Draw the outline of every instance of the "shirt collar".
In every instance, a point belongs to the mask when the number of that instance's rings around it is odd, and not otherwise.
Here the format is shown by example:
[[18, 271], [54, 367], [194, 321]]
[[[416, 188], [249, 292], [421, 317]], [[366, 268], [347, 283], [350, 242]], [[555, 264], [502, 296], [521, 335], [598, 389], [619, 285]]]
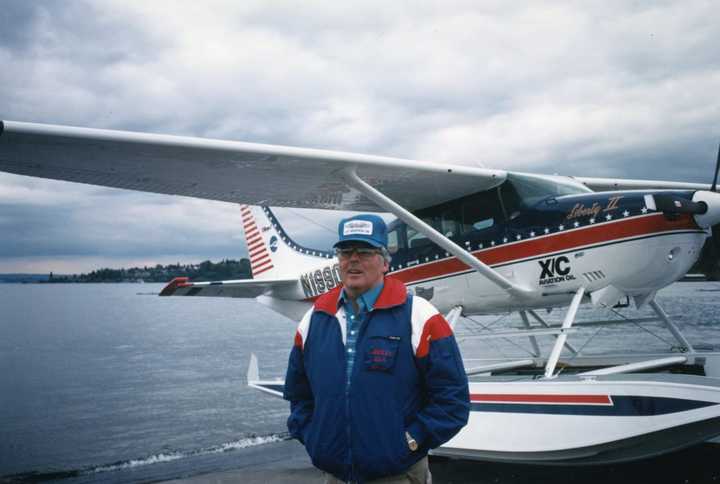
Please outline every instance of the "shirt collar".
[[[384, 282], [380, 282], [380, 283], [359, 296], [357, 302], [360, 312], [364, 311], [371, 312], [374, 308], [375, 304], [384, 286]], [[343, 287], [340, 297], [340, 302], [345, 305], [350, 304], [350, 300], [346, 293], [346, 291]]]
[[[392, 276], [384, 278], [384, 286], [373, 306], [374, 309], [385, 309], [397, 306], [405, 303], [408, 296], [406, 287], [401, 281]], [[314, 306], [315, 310], [324, 312], [330, 315], [334, 315], [337, 311], [341, 303], [342, 285], [340, 285], [317, 297], [314, 302]]]

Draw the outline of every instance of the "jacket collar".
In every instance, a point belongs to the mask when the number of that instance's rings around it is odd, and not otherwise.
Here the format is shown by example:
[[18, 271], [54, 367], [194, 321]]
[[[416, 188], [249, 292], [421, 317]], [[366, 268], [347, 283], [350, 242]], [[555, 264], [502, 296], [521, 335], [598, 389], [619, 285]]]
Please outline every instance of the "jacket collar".
[[[392, 277], [386, 277], [384, 281], [384, 286], [375, 303], [374, 309], [385, 309], [404, 304], [407, 299], [407, 290], [404, 284], [400, 281]], [[332, 315], [336, 313], [341, 302], [340, 297], [342, 289], [342, 284], [319, 297], [315, 302], [314, 309]]]

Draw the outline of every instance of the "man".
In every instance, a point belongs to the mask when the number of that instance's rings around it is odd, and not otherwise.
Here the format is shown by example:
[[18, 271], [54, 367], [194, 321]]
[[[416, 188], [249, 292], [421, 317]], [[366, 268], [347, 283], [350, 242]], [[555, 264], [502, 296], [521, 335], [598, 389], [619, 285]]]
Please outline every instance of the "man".
[[427, 463], [427, 451], [448, 441], [468, 422], [469, 396], [467, 379], [457, 345], [447, 322], [428, 301], [408, 294], [405, 285], [393, 278], [385, 278], [390, 257], [387, 248], [387, 228], [381, 217], [365, 214], [342, 220], [339, 225], [339, 241], [334, 245], [339, 262], [342, 285], [321, 296], [300, 322], [289, 361], [283, 397], [291, 402], [291, 414], [288, 420], [289, 433], [304, 444], [315, 466], [325, 471], [327, 483], [368, 481], [430, 483], [431, 478]]

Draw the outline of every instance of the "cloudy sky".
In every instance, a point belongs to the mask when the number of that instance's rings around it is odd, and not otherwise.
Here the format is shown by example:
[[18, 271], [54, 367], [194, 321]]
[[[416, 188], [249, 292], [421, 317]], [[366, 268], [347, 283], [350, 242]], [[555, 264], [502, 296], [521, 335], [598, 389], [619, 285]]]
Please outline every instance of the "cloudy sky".
[[[571, 2], [439, 1], [435, 2], [123, 1], [2, 1], [0, 16], [0, 119], [165, 133], [338, 150], [547, 173], [711, 182], [720, 134], [720, 34], [715, 1], [653, 2], [603, 1]], [[116, 190], [0, 173], [0, 272], [81, 272], [94, 268], [238, 258], [246, 254], [237, 207], [229, 204]], [[279, 214], [302, 241], [326, 240], [333, 235], [334, 218], [285, 209]]]

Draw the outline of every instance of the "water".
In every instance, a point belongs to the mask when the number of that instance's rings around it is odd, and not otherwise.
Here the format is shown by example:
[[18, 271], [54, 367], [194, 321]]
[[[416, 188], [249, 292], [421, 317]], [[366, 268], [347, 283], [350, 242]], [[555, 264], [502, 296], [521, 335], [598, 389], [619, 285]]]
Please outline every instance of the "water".
[[163, 285], [100, 284], [96, 285], [2, 285], [0, 339], [0, 475], [59, 472], [58, 477], [78, 475], [74, 481], [138, 480], [174, 477], [195, 469], [219, 470], [232, 467], [240, 448], [284, 438], [287, 403], [247, 388], [245, 376], [251, 352], [259, 354], [262, 375], [283, 376], [296, 324], [251, 301], [195, 298], [162, 298], [138, 293], [158, 292]]
[[[149, 481], [236, 468], [252, 448], [285, 438], [286, 402], [247, 388], [245, 375], [252, 351], [260, 357], [261, 377], [283, 377], [296, 324], [250, 300], [201, 298], [161, 298], [148, 294], [160, 291], [160, 284], [34, 285], [4, 285], [0, 294], [0, 474], [30, 481], [56, 479], [65, 482], [112, 482]], [[678, 284], [660, 293], [658, 300], [675, 316], [692, 343], [720, 345], [719, 284], [707, 283]], [[650, 332], [636, 327], [618, 327], [584, 332], [579, 341], [593, 336], [600, 349], [612, 349], [621, 343], [648, 350], [665, 349], [676, 342], [656, 326], [646, 325]], [[462, 343], [466, 356], [491, 350], [505, 352], [502, 339], [488, 343]], [[513, 325], [508, 318], [488, 317], [484, 324]], [[472, 332], [475, 322], [461, 321], [457, 332]], [[554, 311], [548, 319], [561, 319], [563, 311]], [[581, 317], [592, 317], [596, 313], [584, 308]]]

